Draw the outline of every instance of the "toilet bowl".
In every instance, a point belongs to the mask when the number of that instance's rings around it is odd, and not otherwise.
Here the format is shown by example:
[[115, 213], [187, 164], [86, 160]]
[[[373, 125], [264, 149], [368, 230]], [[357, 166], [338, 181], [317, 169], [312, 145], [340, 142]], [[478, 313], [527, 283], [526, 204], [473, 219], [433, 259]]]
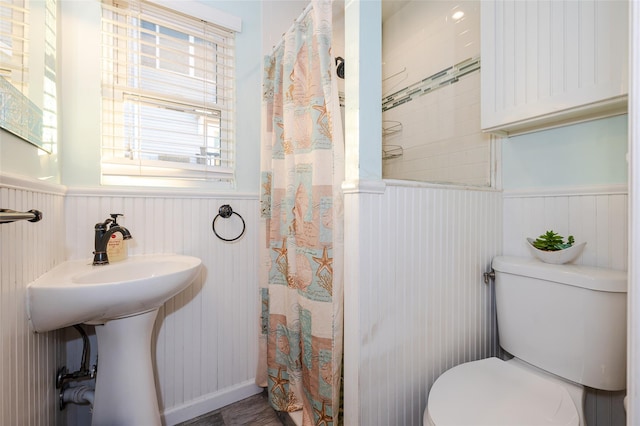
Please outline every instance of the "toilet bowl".
[[582, 411], [584, 392], [582, 387], [549, 375], [517, 359], [506, 361], [494, 357], [459, 365], [443, 373], [434, 384], [429, 395], [428, 405], [424, 415], [423, 424], [431, 426], [456, 425], [476, 425], [499, 426], [529, 425], [533, 426], [550, 425], [577, 426], [583, 424]]
[[496, 257], [492, 264], [495, 274], [495, 290], [498, 331], [500, 346], [515, 358], [505, 361], [495, 357], [460, 364], [444, 372], [435, 382], [430, 391], [423, 419], [425, 425], [452, 426], [490, 425], [494, 426], [585, 425], [584, 410], [584, 386], [609, 391], [623, 390], [626, 385], [626, 272], [578, 265], [550, 265], [531, 258]]

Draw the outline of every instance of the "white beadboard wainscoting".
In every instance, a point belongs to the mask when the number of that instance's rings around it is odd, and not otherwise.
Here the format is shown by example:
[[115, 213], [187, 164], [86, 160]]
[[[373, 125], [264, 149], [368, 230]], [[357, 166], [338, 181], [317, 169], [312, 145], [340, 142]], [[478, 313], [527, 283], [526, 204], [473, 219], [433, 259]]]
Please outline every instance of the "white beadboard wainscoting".
[[[225, 194], [215, 195], [105, 189], [95, 190], [70, 189], [66, 199], [67, 247], [69, 259], [91, 258], [94, 244], [94, 225], [107, 219], [110, 213], [121, 213], [118, 223], [129, 229], [133, 237], [129, 242], [129, 255], [160, 253], [176, 253], [200, 257], [203, 262], [202, 273], [189, 288], [169, 301], [160, 309], [154, 334], [153, 349], [160, 407], [166, 424], [171, 425], [213, 410], [261, 391], [253, 382], [256, 369], [259, 301], [257, 282], [258, 195]], [[228, 203], [246, 221], [246, 233], [236, 242], [223, 242], [214, 235], [211, 226], [220, 206]], [[229, 219], [217, 219], [216, 229], [223, 237], [232, 238], [242, 230], [242, 223], [235, 214]], [[70, 346], [75, 346], [75, 356], [80, 357], [80, 342], [77, 338]]]
[[504, 192], [504, 236], [503, 245], [505, 254], [523, 257], [532, 257], [526, 238], [535, 238], [548, 230], [552, 230], [564, 236], [574, 235], [576, 242], [587, 242], [582, 254], [574, 263], [620, 270], [627, 270], [628, 221], [628, 198], [626, 185], [604, 186], [547, 189], [535, 189]]
[[[550, 229], [564, 236], [573, 235], [577, 242], [587, 242], [583, 253], [574, 263], [626, 271], [628, 260], [628, 197], [626, 185], [563, 188], [547, 188], [511, 191], [504, 191], [503, 211], [504, 223], [503, 240], [504, 254], [513, 256], [532, 257], [526, 241], [527, 237], [535, 238]], [[622, 400], [626, 392], [609, 392], [587, 389], [585, 408], [587, 423], [602, 426], [624, 425], [626, 420]]]
[[492, 286], [484, 284], [482, 274], [489, 269], [493, 257], [501, 253], [502, 233], [502, 195], [497, 191], [423, 184], [396, 181], [345, 183], [345, 253], [349, 253], [345, 266], [345, 425], [421, 425], [429, 390], [437, 377], [446, 370], [461, 363], [498, 354]]
[[59, 338], [59, 332], [33, 333], [28, 326], [25, 301], [26, 285], [64, 260], [64, 188], [56, 185], [50, 185], [0, 173], [0, 208], [19, 211], [38, 210], [43, 214], [42, 220], [36, 223], [25, 221], [0, 224], [0, 384], [0, 425], [50, 426], [63, 424], [58, 409], [58, 394], [55, 388], [55, 378], [57, 367], [63, 365], [64, 347]]
[[[627, 266], [627, 187], [593, 187], [500, 192], [394, 181], [345, 184], [345, 246], [348, 256], [345, 268], [345, 424], [420, 424], [431, 385], [442, 372], [460, 363], [498, 354], [491, 288], [482, 282], [482, 275], [496, 254], [530, 256], [524, 241], [550, 228], [588, 243], [578, 263], [625, 270]], [[203, 258], [203, 272], [192, 287], [163, 306], [156, 324], [154, 350], [160, 402], [166, 424], [171, 425], [239, 400], [261, 390], [253, 385], [257, 350], [258, 316], [257, 299], [258, 195], [204, 195], [167, 192], [69, 189], [2, 174], [0, 178], [0, 207], [23, 211], [37, 208], [45, 218], [39, 223], [19, 222], [0, 225], [0, 379], [0, 424], [49, 425], [78, 424], [79, 417], [63, 418], [57, 408], [57, 393], [53, 381], [57, 367], [65, 363], [64, 338], [57, 332], [34, 334], [28, 329], [24, 301], [24, 286], [65, 259], [91, 258], [94, 225], [116, 212], [126, 215], [119, 221], [133, 233], [129, 255], [171, 251]], [[587, 419], [600, 426], [625, 424], [620, 393], [590, 392], [587, 396]], [[246, 234], [235, 243], [224, 243], [213, 235], [210, 224], [222, 204], [230, 204], [247, 222]], [[66, 363], [71, 368], [78, 369], [81, 345], [73, 330], [67, 332]], [[239, 221], [218, 220], [220, 234], [232, 235], [241, 229]]]

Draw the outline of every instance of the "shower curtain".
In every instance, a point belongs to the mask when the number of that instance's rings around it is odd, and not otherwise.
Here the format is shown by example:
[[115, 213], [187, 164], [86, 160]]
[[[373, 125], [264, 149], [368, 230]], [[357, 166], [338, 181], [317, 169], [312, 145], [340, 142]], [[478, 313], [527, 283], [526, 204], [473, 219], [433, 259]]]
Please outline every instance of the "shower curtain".
[[337, 85], [331, 57], [332, 7], [330, 0], [314, 0], [283, 37], [283, 41], [265, 61], [263, 89], [261, 168], [261, 243], [260, 262], [261, 322], [260, 353], [257, 380], [258, 385], [267, 387], [271, 404], [276, 410], [285, 411], [303, 410], [303, 424], [324, 425], [337, 424], [340, 398], [343, 322], [343, 218], [341, 184], [344, 178], [344, 146]]

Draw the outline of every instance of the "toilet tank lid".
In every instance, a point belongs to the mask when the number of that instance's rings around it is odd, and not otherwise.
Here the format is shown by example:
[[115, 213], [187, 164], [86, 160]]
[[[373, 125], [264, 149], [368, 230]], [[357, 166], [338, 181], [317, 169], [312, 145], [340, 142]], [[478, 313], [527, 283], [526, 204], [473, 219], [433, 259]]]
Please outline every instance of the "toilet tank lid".
[[493, 259], [492, 266], [494, 270], [498, 272], [535, 278], [598, 291], [621, 293], [627, 293], [627, 275], [626, 271], [615, 270], [582, 265], [570, 264], [557, 265], [545, 263], [536, 259], [505, 256], [498, 256]]

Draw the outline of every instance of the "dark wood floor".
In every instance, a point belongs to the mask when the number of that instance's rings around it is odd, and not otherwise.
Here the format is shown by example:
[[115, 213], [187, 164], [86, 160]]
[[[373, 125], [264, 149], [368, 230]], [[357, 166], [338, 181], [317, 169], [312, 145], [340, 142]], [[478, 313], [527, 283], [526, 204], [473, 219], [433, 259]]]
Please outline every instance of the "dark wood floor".
[[281, 426], [289, 424], [288, 418], [283, 422], [275, 411], [270, 406], [267, 399], [266, 393], [261, 393], [204, 415], [180, 424], [179, 426], [242, 426], [246, 425], [255, 426]]

